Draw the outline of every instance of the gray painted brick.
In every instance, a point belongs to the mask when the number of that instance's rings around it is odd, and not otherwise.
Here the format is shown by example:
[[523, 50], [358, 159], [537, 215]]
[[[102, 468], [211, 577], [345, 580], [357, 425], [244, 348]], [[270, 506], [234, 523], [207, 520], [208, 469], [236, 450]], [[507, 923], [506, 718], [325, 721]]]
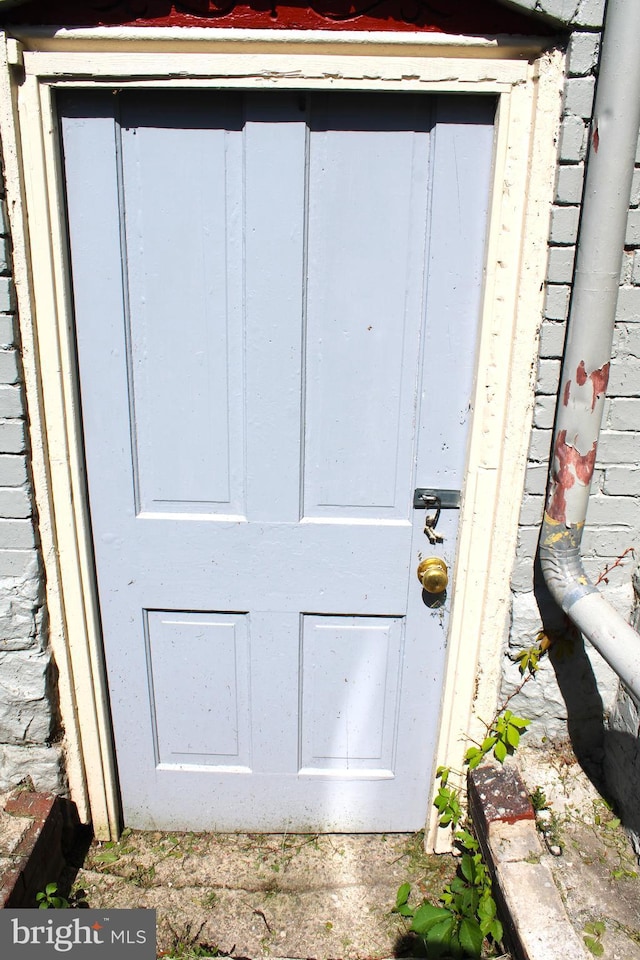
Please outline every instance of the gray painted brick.
[[556, 203], [561, 204], [578, 204], [581, 202], [584, 179], [584, 164], [573, 164], [571, 165], [563, 165], [558, 167], [556, 186]]
[[599, 465], [618, 464], [637, 464], [640, 452], [640, 440], [633, 433], [603, 430], [600, 436], [597, 453], [597, 461]]
[[548, 284], [546, 292], [544, 312], [546, 319], [558, 321], [564, 321], [567, 317], [570, 293], [570, 289], [569, 285]]
[[4, 421], [0, 420], [0, 453], [20, 453], [24, 452], [26, 447], [25, 434], [25, 422], [22, 420], [16, 420]]
[[0, 273], [4, 274], [9, 273], [11, 268], [10, 263], [10, 245], [7, 237], [0, 237]]
[[570, 22], [576, 15], [578, 6], [578, 0], [538, 0], [538, 9], [552, 17], [561, 20], [566, 23]]
[[20, 486], [26, 482], [28, 478], [27, 472], [26, 459], [23, 455], [0, 454], [0, 486], [4, 486], [11, 487]]
[[631, 322], [627, 323], [617, 322], [614, 332], [612, 356], [618, 360], [628, 356], [640, 357], [640, 323]]
[[520, 513], [519, 523], [523, 525], [533, 525], [542, 523], [545, 499], [541, 494], [537, 496], [524, 496], [522, 503]]
[[19, 381], [19, 372], [18, 355], [16, 350], [12, 349], [8, 350], [0, 350], [0, 383], [13, 384]]
[[32, 514], [32, 507], [31, 498], [27, 487], [20, 487], [18, 488], [0, 488], [0, 517], [13, 518], [29, 518]]
[[568, 48], [567, 63], [567, 76], [584, 76], [593, 70], [597, 61], [599, 49], [599, 34], [575, 32], [571, 36]]
[[640, 203], [640, 169], [636, 168], [633, 175], [631, 196], [630, 203], [631, 207], [637, 207]]
[[522, 559], [526, 557], [531, 559], [535, 556], [540, 533], [539, 525], [526, 526], [522, 525], [518, 530], [516, 554], [518, 558]]
[[534, 571], [532, 559], [527, 557], [516, 558], [511, 576], [511, 588], [514, 593], [519, 594], [525, 594], [533, 590], [533, 577]]
[[634, 546], [633, 538], [628, 528], [624, 527], [618, 528], [599, 527], [595, 529], [589, 526], [585, 528], [582, 541], [583, 555], [586, 557], [608, 559], [619, 557], [629, 546]]
[[[601, 575], [605, 574], [606, 585], [612, 587], [627, 585], [629, 581], [629, 572], [624, 562], [618, 566], [613, 566], [617, 557], [585, 557], [583, 560], [585, 572], [592, 582], [596, 582]], [[607, 572], [607, 568], [612, 568]], [[601, 583], [605, 583], [604, 579]]]
[[548, 462], [550, 454], [552, 438], [552, 429], [541, 429], [533, 428], [531, 435], [528, 454], [529, 459], [539, 462]]
[[0, 790], [6, 791], [23, 781], [26, 776], [30, 777], [37, 791], [56, 793], [65, 793], [64, 757], [62, 748], [57, 745], [8, 745], [0, 744]]
[[604, 483], [605, 469], [601, 468], [596, 468], [593, 473], [592, 477], [591, 488], [592, 493], [602, 492]]
[[640, 246], [640, 209], [632, 209], [629, 213], [627, 224], [625, 243], [628, 246], [636, 247]]
[[20, 595], [14, 587], [13, 591], [8, 585], [0, 601], [0, 651], [6, 652], [11, 650], [44, 649], [43, 623], [44, 619], [42, 607], [36, 607], [30, 599]]
[[38, 553], [35, 549], [17, 550], [4, 550], [0, 549], [0, 577], [23, 577], [36, 578], [39, 574], [39, 558]]
[[552, 359], [540, 358], [538, 365], [536, 392], [543, 395], [557, 394], [559, 384], [560, 372], [560, 360]]
[[612, 398], [610, 401], [608, 418], [607, 422], [610, 429], [618, 431], [636, 431], [640, 429], [640, 399], [630, 398]]
[[640, 284], [640, 251], [634, 251], [633, 256], [633, 265], [632, 269], [631, 278], [632, 283], [636, 284]]
[[595, 27], [602, 27], [604, 16], [605, 0], [580, 0], [577, 12], [573, 19], [573, 23], [578, 26]]
[[22, 418], [25, 414], [25, 409], [23, 391], [21, 385], [8, 385], [0, 384], [0, 417], [11, 419], [14, 418]]
[[628, 526], [636, 529], [640, 524], [640, 502], [635, 496], [610, 496], [598, 494], [590, 497], [589, 500], [586, 520], [587, 524], [602, 526]]
[[622, 396], [631, 397], [640, 395], [640, 358], [633, 356], [625, 356], [611, 362], [608, 391], [611, 396]]
[[606, 494], [616, 497], [617, 496], [633, 497], [640, 496], [640, 468], [633, 466], [626, 467], [616, 466], [611, 466], [606, 468], [603, 488]]
[[35, 546], [35, 538], [33, 525], [30, 519], [0, 519], [0, 549], [19, 550], [27, 549]]
[[9, 225], [7, 210], [6, 200], [2, 199], [0, 203], [0, 235], [5, 236], [9, 236], [10, 232]]
[[621, 270], [620, 273], [620, 286], [631, 286], [633, 283], [633, 269], [635, 257], [635, 252], [631, 250], [623, 250]]
[[556, 406], [556, 397], [552, 395], [546, 396], [537, 396], [534, 409], [534, 425], [539, 429], [551, 429], [554, 423]]
[[595, 83], [595, 77], [577, 77], [579, 78], [567, 79], [565, 83], [563, 111], [565, 115], [575, 115], [586, 119], [590, 117], [592, 112]]
[[26, 650], [0, 653], [0, 739], [4, 743], [20, 744], [25, 743], [45, 743], [51, 734], [53, 721], [51, 708], [48, 699], [50, 680], [50, 657], [47, 652]]
[[587, 133], [584, 121], [580, 118], [575, 116], [567, 116], [563, 118], [561, 125], [559, 143], [559, 160], [564, 162], [577, 163], [584, 160], [586, 152]]
[[547, 275], [548, 282], [554, 284], [566, 284], [570, 283], [572, 279], [575, 254], [575, 247], [571, 246], [569, 247], [561, 246], [549, 248], [549, 255]]
[[15, 345], [16, 339], [14, 317], [8, 316], [0, 315], [0, 347], [11, 346]]
[[640, 322], [640, 287], [627, 286], [619, 288], [616, 313], [617, 321]]
[[544, 494], [546, 489], [548, 472], [547, 464], [528, 463], [525, 479], [525, 494]]
[[553, 206], [551, 214], [551, 222], [550, 239], [553, 244], [560, 245], [575, 245], [577, 236], [580, 208], [576, 206], [563, 206], [565, 207]]
[[539, 354], [541, 358], [561, 358], [563, 354], [566, 331], [566, 326], [564, 323], [545, 320], [542, 324], [540, 330], [540, 339]]
[[5, 276], [0, 278], [0, 312], [7, 313], [12, 312], [15, 308], [15, 298], [13, 282], [11, 278]]

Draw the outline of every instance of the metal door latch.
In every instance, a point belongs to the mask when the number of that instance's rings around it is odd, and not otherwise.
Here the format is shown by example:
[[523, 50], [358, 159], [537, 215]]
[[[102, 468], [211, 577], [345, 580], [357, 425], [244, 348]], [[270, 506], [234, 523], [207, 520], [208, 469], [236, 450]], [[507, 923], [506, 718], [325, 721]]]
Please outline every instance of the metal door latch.
[[443, 535], [435, 530], [437, 524], [440, 516], [442, 506], [440, 499], [437, 495], [424, 495], [425, 509], [435, 511], [430, 514], [428, 512], [425, 517], [424, 532], [431, 544], [441, 543], [444, 539]]
[[432, 545], [443, 542], [444, 536], [435, 530], [442, 509], [457, 509], [460, 505], [460, 492], [456, 490], [439, 490], [424, 488], [417, 488], [414, 493], [414, 508], [418, 509], [423, 508], [430, 512], [425, 516], [424, 532]]

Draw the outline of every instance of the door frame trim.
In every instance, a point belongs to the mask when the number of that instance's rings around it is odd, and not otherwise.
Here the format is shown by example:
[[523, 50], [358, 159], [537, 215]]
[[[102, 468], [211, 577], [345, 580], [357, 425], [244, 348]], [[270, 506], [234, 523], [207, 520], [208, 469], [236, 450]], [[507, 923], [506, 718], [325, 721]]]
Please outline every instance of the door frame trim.
[[[509, 577], [514, 560], [520, 501], [500, 495], [503, 490], [522, 491], [533, 406], [537, 340], [542, 312], [550, 209], [553, 196], [564, 60], [561, 51], [547, 51], [548, 40], [499, 43], [476, 38], [443, 38], [438, 35], [274, 31], [95, 28], [87, 30], [64, 30], [0, 37], [0, 126], [4, 155], [36, 500], [45, 571], [51, 645], [59, 673], [59, 690], [70, 790], [84, 820], [92, 819], [97, 837], [117, 837], [120, 825], [120, 804], [110, 723], [84, 471], [82, 437], [74, 357], [71, 299], [66, 264], [63, 197], [52, 90], [57, 86], [93, 88], [121, 83], [143, 87], [285, 88], [491, 93], [498, 96], [493, 180], [473, 408], [455, 570], [457, 585], [452, 605], [436, 761], [460, 767], [467, 736], [478, 735], [497, 702], [504, 637], [509, 619]], [[441, 848], [435, 817], [428, 813], [427, 846]]]

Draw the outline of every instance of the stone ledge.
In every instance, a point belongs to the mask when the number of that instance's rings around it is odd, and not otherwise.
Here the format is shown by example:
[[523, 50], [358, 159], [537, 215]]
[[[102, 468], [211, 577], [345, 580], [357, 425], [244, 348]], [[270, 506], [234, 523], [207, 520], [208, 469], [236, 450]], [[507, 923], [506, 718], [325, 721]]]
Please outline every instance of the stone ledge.
[[589, 956], [570, 922], [549, 867], [540, 861], [542, 850], [535, 823], [535, 814], [525, 786], [515, 767], [486, 765], [470, 772], [468, 778], [469, 807], [483, 853], [494, 879], [494, 895], [504, 921], [505, 935], [516, 960], [586, 960]]
[[23, 790], [15, 790], [8, 797], [0, 814], [0, 908], [34, 907], [36, 893], [44, 889], [47, 884], [58, 879], [65, 865], [65, 854], [73, 843], [79, 823], [76, 807], [71, 801], [52, 794], [36, 793]]

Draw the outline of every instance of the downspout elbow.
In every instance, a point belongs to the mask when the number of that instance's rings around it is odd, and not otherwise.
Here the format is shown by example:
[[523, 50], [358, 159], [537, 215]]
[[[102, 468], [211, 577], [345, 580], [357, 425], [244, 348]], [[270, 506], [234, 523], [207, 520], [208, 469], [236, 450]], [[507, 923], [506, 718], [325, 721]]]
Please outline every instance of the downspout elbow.
[[545, 514], [539, 552], [540, 563], [546, 584], [553, 598], [583, 635], [588, 639], [618, 676], [636, 702], [640, 705], [640, 635], [608, 601], [589, 580], [585, 572], [580, 553], [581, 528], [561, 528], [560, 524]]

